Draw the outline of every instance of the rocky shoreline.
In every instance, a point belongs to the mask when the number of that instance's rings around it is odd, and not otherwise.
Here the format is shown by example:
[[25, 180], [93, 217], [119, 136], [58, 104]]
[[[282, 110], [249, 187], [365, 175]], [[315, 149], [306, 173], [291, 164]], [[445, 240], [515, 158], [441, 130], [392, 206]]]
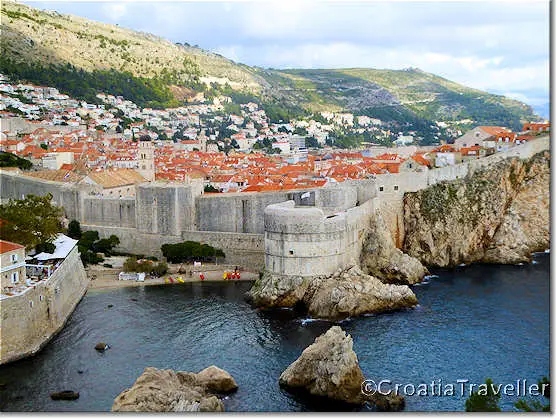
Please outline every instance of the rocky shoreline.
[[254, 306], [267, 308], [278, 307], [301, 307], [313, 317], [323, 319], [336, 320], [368, 313], [380, 313], [417, 306], [417, 297], [407, 285], [401, 285], [385, 284], [375, 277], [366, 274], [356, 265], [343, 270], [339, 270], [330, 276], [321, 276], [309, 278], [293, 277], [287, 279], [265, 272], [246, 295], [247, 300]]

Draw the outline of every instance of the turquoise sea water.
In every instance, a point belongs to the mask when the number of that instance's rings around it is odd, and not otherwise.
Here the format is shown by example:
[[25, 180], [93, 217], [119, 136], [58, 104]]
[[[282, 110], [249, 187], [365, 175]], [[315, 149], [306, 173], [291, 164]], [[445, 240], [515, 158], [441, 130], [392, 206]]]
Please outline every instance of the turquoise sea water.
[[[153, 286], [104, 291], [88, 291], [62, 332], [35, 357], [0, 368], [0, 411], [108, 411], [117, 395], [132, 384], [146, 366], [195, 372], [214, 364], [230, 372], [239, 384], [239, 390], [224, 401], [228, 411], [297, 411], [343, 409], [347, 407], [289, 394], [278, 387], [278, 376], [318, 336], [332, 325], [328, 322], [308, 319], [288, 310], [266, 312], [251, 308], [242, 298], [251, 283], [198, 283], [172, 286]], [[416, 309], [345, 320], [340, 325], [354, 338], [354, 347], [364, 374], [376, 381], [389, 380], [394, 384], [454, 384], [457, 393], [453, 396], [407, 396], [407, 410], [427, 411], [446, 410], [464, 411], [465, 397], [460, 397], [457, 379], [481, 384], [487, 376], [497, 383], [511, 384], [523, 378], [531, 385], [550, 371], [549, 299], [549, 254], [536, 255], [535, 263], [521, 266], [494, 266], [478, 265], [434, 272], [439, 276], [413, 288], [420, 303]], [[75, 401], [51, 401], [49, 393], [62, 390], [80, 391], [80, 398]], [[500, 404], [504, 410], [512, 410], [516, 397], [504, 396]], [[97, 353], [93, 346], [100, 341], [108, 342], [111, 348], [104, 353]]]

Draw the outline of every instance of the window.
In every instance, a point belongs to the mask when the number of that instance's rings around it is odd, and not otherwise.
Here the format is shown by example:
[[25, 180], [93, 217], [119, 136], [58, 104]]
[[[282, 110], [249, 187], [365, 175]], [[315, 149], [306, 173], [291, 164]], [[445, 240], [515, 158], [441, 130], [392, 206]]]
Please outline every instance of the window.
[[44, 300], [44, 296], [42, 295], [40, 295], [39, 300], [42, 301]]
[[379, 189], [380, 192], [383, 192], [384, 188], [383, 186], [380, 186]]
[[394, 188], [395, 191], [398, 191], [399, 188], [398, 185], [395, 185]]
[[18, 259], [18, 255], [16, 254], [12, 254], [11, 257], [11, 261], [12, 263], [16, 263]]
[[16, 272], [12, 272], [11, 277], [11, 282], [14, 284], [18, 282], [19, 278], [19, 273], [17, 270]]
[[32, 309], [33, 306], [33, 301], [29, 301], [29, 304]]
[[293, 250], [289, 250], [289, 254], [292, 255], [294, 254], [294, 251]]

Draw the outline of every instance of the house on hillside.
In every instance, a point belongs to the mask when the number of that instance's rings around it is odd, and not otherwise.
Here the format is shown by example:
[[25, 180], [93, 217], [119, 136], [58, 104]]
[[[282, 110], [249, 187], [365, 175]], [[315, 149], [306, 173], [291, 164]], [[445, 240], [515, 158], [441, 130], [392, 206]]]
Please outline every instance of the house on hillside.
[[458, 151], [461, 148], [477, 146], [489, 148], [493, 148], [495, 144], [490, 144], [490, 141], [494, 141], [497, 136], [512, 132], [510, 130], [504, 127], [490, 126], [479, 126], [467, 132], [462, 136], [456, 139], [453, 145]]
[[523, 127], [522, 131], [525, 132], [549, 132], [550, 130], [550, 125], [549, 121], [544, 123], [527, 123], [523, 125]]

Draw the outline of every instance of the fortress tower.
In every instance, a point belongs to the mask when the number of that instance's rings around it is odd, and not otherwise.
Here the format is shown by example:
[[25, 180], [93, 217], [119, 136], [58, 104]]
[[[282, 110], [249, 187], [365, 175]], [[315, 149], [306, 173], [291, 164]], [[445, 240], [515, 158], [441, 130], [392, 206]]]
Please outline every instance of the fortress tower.
[[142, 135], [139, 139], [138, 171], [146, 180], [151, 181], [155, 181], [155, 170], [154, 149], [154, 145], [152, 140], [149, 135]]

